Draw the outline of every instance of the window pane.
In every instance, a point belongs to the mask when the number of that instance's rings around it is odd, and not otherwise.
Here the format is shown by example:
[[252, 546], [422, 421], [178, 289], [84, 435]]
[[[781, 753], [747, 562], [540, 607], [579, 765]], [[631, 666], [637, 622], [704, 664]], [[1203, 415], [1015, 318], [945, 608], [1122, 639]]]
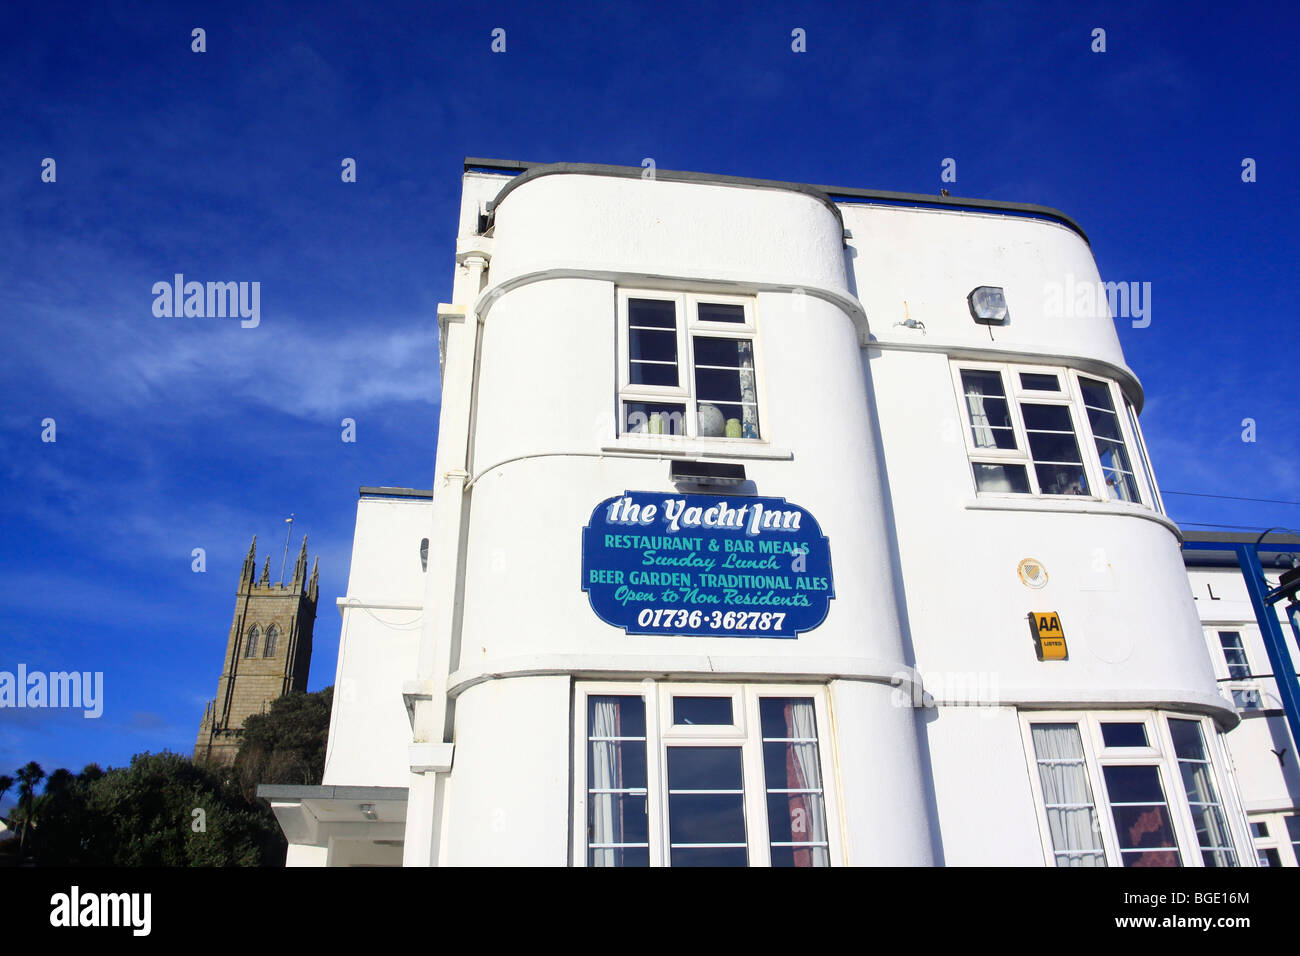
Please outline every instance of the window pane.
[[1031, 732], [1047, 818], [1057, 866], [1086, 867], [1106, 866], [1106, 862], [1093, 798], [1087, 772], [1079, 730], [1076, 724], [1032, 724]]
[[1249, 710], [1262, 709], [1262, 702], [1260, 692], [1256, 689], [1232, 689], [1232, 696], [1235, 707], [1240, 710]]
[[669, 300], [659, 300], [630, 298], [628, 304], [629, 327], [636, 327], [670, 329], [675, 329], [676, 325], [675, 301]]
[[633, 361], [645, 361], [675, 363], [677, 359], [677, 335], [671, 330], [630, 329], [629, 338], [630, 356]]
[[638, 299], [628, 299], [629, 343], [629, 381], [633, 384], [673, 387], [679, 386], [675, 305], [673, 301]]
[[587, 815], [588, 861], [591, 866], [648, 866], [648, 838], [647, 773], [644, 700], [638, 696], [593, 696], [588, 698], [587, 728], [588, 746]]
[[1194, 720], [1169, 718], [1168, 722], [1189, 806], [1194, 821], [1204, 866], [1237, 866], [1237, 861], [1225, 813], [1219, 800], [1205, 746], [1200, 723]]
[[744, 843], [746, 839], [743, 806], [743, 795], [739, 793], [716, 794], [712, 793], [670, 792], [669, 806], [671, 843], [675, 845], [688, 844], [725, 844]]
[[1021, 409], [1024, 415], [1030, 448], [1041, 493], [1048, 495], [1088, 495], [1088, 483], [1082, 464], [1082, 459], [1072, 426], [1069, 408], [1062, 405], [1052, 405], [1021, 403]]
[[1102, 768], [1124, 865], [1137, 867], [1178, 866], [1180, 862], [1174, 831], [1156, 766], [1134, 766], [1113, 765]]
[[1265, 822], [1252, 822], [1251, 825], [1252, 835], [1255, 837], [1268, 837], [1269, 833], [1267, 825]]
[[976, 462], [973, 467], [977, 490], [987, 492], [1016, 493], [1027, 494], [1031, 491], [1025, 466], [982, 463]]
[[741, 754], [740, 747], [671, 747], [667, 750], [669, 833], [672, 865], [745, 865], [747, 861]]
[[752, 341], [745, 339], [732, 339], [692, 336], [692, 342], [700, 437], [759, 438], [759, 424]]
[[760, 702], [760, 721], [763, 737], [763, 752], [771, 858], [773, 866], [829, 866], [828, 835], [824, 794], [819, 758], [814, 704], [812, 698], [762, 698]]
[[1109, 797], [1111, 804], [1128, 803], [1165, 803], [1157, 767], [1153, 765], [1108, 765], [1104, 770]]
[[1021, 408], [1024, 416], [1027, 429], [1060, 432], [1071, 435], [1073, 431], [1069, 408], [1063, 405], [1055, 405], [1022, 403]]
[[624, 423], [622, 432], [632, 434], [685, 435], [685, 406], [680, 404], [642, 402], [623, 402]]
[[1108, 494], [1110, 498], [1125, 501], [1140, 502], [1135, 475], [1123, 437], [1118, 415], [1113, 404], [1109, 384], [1080, 376], [1079, 381], [1092, 431], [1104, 474]]
[[671, 865], [675, 867], [744, 867], [748, 865], [746, 847], [730, 847], [720, 848], [678, 847], [674, 846], [671, 850]]
[[1281, 867], [1281, 862], [1279, 854], [1277, 850], [1272, 848], [1257, 849], [1257, 859], [1260, 867]]
[[699, 697], [673, 696], [673, 724], [678, 725], [722, 725], [729, 726], [734, 723], [731, 697]]
[[1231, 679], [1248, 679], [1251, 675], [1250, 669], [1239, 632], [1227, 632], [1219, 631], [1219, 638]]
[[790, 846], [772, 846], [771, 851], [771, 866], [776, 867], [830, 867], [829, 848], [817, 846], [800, 847]]
[[974, 447], [1013, 449], [1017, 447], [1008, 405], [1000, 374], [991, 371], [963, 370], [961, 374], [965, 402], [971, 425]]
[[1106, 747], [1148, 747], [1145, 724], [1139, 722], [1133, 723], [1105, 722], [1101, 724], [1103, 742]]
[[1035, 471], [1042, 493], [1046, 495], [1088, 495], [1088, 483], [1081, 466], [1046, 464], [1035, 464]]
[[745, 323], [744, 306], [736, 304], [728, 304], [699, 302], [698, 307], [698, 317], [700, 321], [716, 322]]
[[1029, 373], [1021, 373], [1020, 377], [1021, 387], [1028, 390], [1059, 392], [1060, 388], [1058, 376], [1051, 374]]
[[669, 747], [668, 753], [669, 790], [693, 791], [706, 790], [733, 790], [739, 792], [742, 788], [741, 765], [741, 751], [739, 747]]
[[696, 396], [701, 402], [730, 403], [742, 403], [742, 394], [739, 369], [731, 369], [723, 370], [697, 367], [695, 372]]
[[1147, 486], [1153, 499], [1155, 508], [1163, 512], [1163, 508], [1158, 495], [1150, 462], [1142, 445], [1141, 435], [1136, 414], [1131, 404], [1125, 401], [1125, 405], [1129, 420], [1132, 434], [1134, 435], [1138, 458], [1143, 468]]
[[1027, 435], [1032, 456], [1036, 462], [1082, 465], [1077, 443], [1073, 435], [1068, 433], [1042, 432], [1028, 431]]

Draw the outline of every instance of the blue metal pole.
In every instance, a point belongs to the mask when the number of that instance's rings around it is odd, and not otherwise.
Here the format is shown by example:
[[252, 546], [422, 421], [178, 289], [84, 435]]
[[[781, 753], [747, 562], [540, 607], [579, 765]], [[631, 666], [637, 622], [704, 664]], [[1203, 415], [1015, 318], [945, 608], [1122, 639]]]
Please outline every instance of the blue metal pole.
[[1266, 599], [1268, 588], [1255, 547], [1248, 544], [1239, 544], [1234, 548], [1257, 619], [1293, 740], [1293, 746], [1300, 743], [1300, 685], [1274, 608]]

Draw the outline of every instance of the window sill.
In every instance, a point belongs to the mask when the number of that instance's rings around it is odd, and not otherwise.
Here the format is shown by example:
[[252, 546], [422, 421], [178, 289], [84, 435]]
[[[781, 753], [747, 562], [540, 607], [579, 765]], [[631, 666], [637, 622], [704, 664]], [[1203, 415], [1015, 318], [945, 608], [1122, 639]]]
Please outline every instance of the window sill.
[[975, 511], [1019, 511], [1098, 514], [1133, 517], [1149, 520], [1168, 528], [1182, 542], [1181, 531], [1175, 523], [1163, 515], [1147, 507], [1118, 501], [1103, 501], [1092, 498], [1080, 500], [1073, 498], [1038, 498], [1030, 496], [1007, 495], [1003, 496], [984, 495], [966, 502], [965, 509]]
[[601, 452], [641, 454], [657, 457], [698, 457], [766, 460], [792, 460], [794, 456], [791, 450], [774, 446], [767, 442], [736, 439], [713, 440], [684, 438], [669, 436], [656, 438], [636, 436], [623, 436], [601, 447]]

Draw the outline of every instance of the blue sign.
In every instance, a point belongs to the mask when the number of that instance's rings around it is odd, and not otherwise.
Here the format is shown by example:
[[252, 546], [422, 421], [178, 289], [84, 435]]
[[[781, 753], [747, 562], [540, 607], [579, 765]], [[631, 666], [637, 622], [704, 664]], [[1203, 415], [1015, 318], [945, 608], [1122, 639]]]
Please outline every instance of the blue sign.
[[630, 634], [792, 638], [823, 623], [834, 594], [829, 543], [811, 513], [780, 498], [721, 496], [630, 491], [598, 503], [583, 533], [582, 584], [598, 617]]

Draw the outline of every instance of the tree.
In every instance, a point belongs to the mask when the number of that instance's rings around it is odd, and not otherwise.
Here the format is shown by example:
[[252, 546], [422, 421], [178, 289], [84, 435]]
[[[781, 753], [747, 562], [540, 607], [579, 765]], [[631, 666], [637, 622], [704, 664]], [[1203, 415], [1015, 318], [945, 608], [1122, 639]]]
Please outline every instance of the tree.
[[13, 777], [6, 775], [0, 774], [0, 802], [3, 801], [4, 794], [8, 792], [12, 787], [15, 781]]
[[332, 686], [312, 693], [293, 692], [273, 701], [267, 713], [251, 716], [245, 721], [240, 749], [234, 763], [235, 774], [247, 799], [255, 799], [257, 785], [261, 783], [315, 785], [322, 783], [332, 702]]
[[19, 791], [19, 808], [22, 814], [22, 830], [20, 836], [19, 854], [21, 856], [25, 849], [27, 834], [32, 824], [34, 818], [36, 795], [35, 790], [36, 786], [45, 776], [45, 772], [37, 762], [32, 761], [17, 770], [17, 774], [20, 786]]
[[178, 754], [136, 754], [128, 767], [104, 770], [91, 763], [78, 776], [61, 769], [49, 775], [43, 795], [31, 801], [31, 819], [39, 821], [28, 842], [32, 858], [42, 865], [183, 866], [244, 866], [283, 865], [286, 843], [267, 804], [245, 800], [234, 783]]

